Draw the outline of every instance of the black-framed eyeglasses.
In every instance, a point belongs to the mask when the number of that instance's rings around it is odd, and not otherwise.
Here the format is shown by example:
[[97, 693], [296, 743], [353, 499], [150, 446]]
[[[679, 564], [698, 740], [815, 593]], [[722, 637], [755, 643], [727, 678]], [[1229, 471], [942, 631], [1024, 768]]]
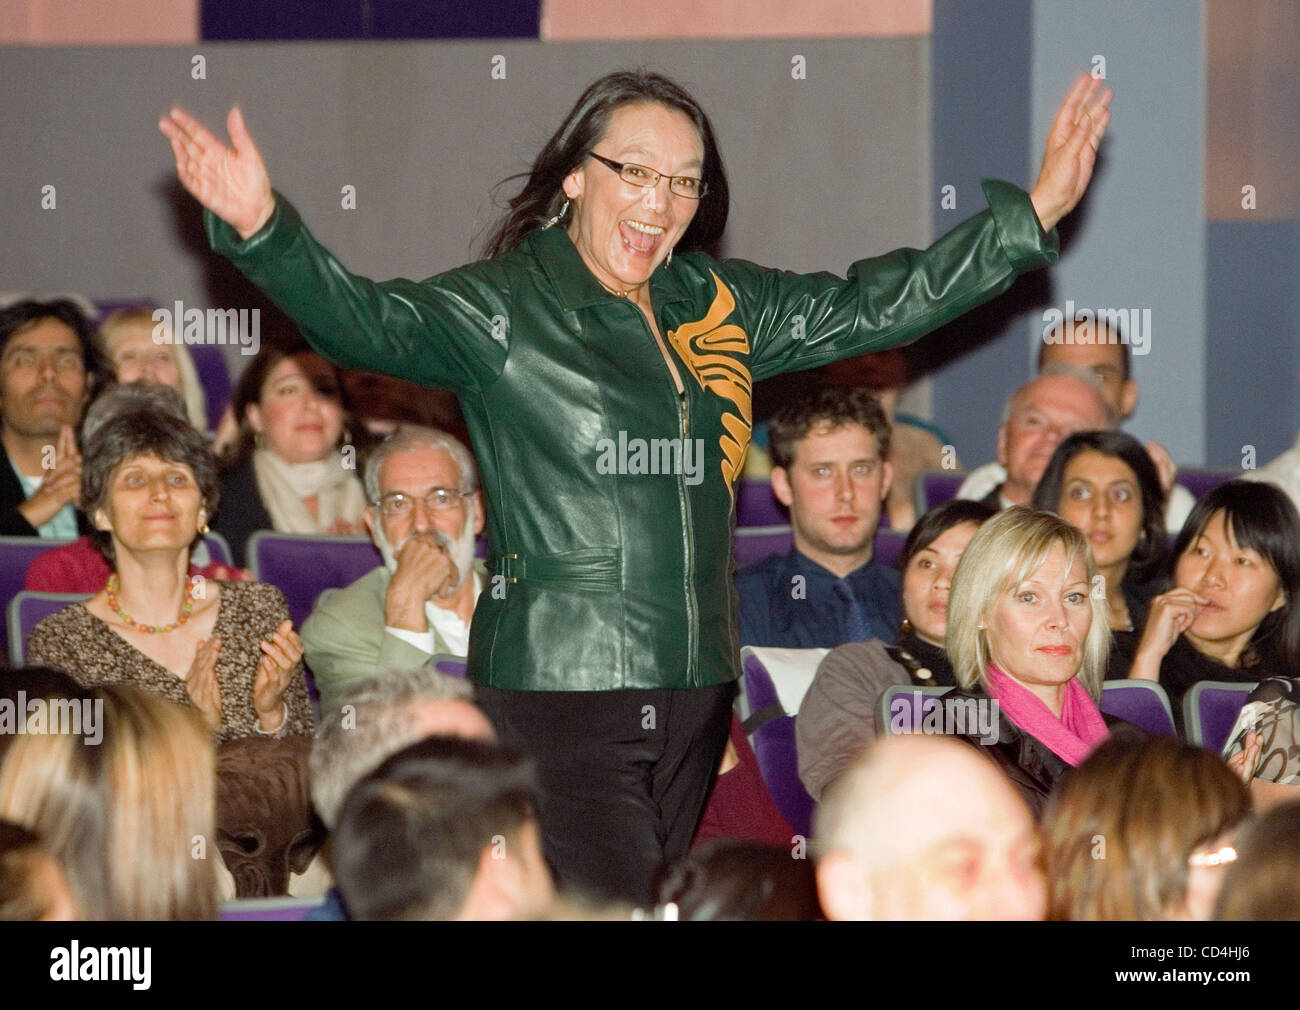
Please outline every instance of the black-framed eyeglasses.
[[662, 178], [668, 178], [670, 191], [676, 195], [693, 200], [701, 199], [707, 191], [707, 184], [702, 179], [686, 176], [668, 176], [645, 166], [629, 163], [620, 163], [591, 152], [590, 156], [617, 173], [624, 182], [644, 188], [654, 188]]
[[473, 493], [454, 489], [435, 487], [422, 496], [414, 496], [395, 491], [382, 495], [373, 505], [379, 509], [383, 516], [390, 518], [400, 518], [412, 514], [417, 500], [422, 501], [426, 509], [432, 512], [446, 511], [458, 505], [462, 499]]

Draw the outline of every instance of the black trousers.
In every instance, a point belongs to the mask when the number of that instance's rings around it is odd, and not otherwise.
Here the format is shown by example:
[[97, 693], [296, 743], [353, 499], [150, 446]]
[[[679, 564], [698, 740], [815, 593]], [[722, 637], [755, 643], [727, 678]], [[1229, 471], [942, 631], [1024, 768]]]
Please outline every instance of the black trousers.
[[540, 816], [544, 851], [562, 888], [587, 896], [650, 905], [654, 881], [661, 867], [683, 856], [692, 840], [726, 744], [736, 684], [691, 689], [572, 692], [506, 691], [476, 685], [476, 698], [503, 740], [534, 758], [542, 794]]

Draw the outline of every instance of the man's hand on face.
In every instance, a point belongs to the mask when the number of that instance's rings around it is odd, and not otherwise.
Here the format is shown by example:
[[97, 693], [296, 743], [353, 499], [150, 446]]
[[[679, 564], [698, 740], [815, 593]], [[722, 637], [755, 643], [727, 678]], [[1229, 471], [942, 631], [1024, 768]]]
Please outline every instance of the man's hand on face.
[[425, 603], [436, 600], [449, 593], [459, 584], [459, 575], [446, 547], [434, 531], [411, 534], [402, 545], [397, 554], [397, 570], [390, 583], [386, 598], [386, 622], [388, 626], [422, 633], [428, 630]]

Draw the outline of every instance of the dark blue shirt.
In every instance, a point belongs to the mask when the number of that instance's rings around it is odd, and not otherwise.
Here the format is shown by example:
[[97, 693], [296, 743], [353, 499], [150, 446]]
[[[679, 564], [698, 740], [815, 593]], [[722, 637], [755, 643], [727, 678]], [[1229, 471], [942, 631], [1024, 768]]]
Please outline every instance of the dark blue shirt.
[[[788, 554], [771, 556], [738, 572], [735, 579], [740, 605], [740, 645], [795, 648], [833, 648], [851, 641], [866, 641], [875, 636], [887, 644], [895, 641], [901, 616], [901, 582], [897, 571], [872, 560], [842, 579], [792, 548]], [[852, 634], [855, 622], [851, 598], [860, 609], [858, 621], [866, 625], [866, 638]]]

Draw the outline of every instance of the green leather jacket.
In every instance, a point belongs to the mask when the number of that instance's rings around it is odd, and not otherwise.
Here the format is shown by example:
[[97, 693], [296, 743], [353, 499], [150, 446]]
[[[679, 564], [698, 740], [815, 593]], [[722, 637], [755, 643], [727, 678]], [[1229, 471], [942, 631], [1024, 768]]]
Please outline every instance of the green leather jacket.
[[698, 254], [677, 255], [650, 279], [656, 321], [670, 348], [661, 348], [638, 307], [606, 291], [587, 270], [566, 233], [558, 228], [534, 232], [513, 251], [418, 282], [402, 279], [379, 283], [354, 276], [313, 239], [290, 204], [280, 196], [273, 219], [246, 242], [211, 213], [204, 216], [209, 240], [297, 322], [312, 345], [341, 367], [375, 371], [457, 391], [473, 441], [488, 504], [491, 582], [481, 595], [471, 628], [470, 673], [475, 681], [502, 689], [557, 690], [688, 688], [726, 683], [738, 677], [737, 604], [733, 587], [734, 486], [750, 436], [752, 384], [768, 377], [911, 341], [1007, 289], [1017, 273], [1056, 262], [1057, 234], [1044, 234], [1025, 193], [1005, 182], [984, 183], [990, 209], [966, 221], [925, 251], [901, 250], [852, 264], [845, 281], [828, 273], [801, 275]]

